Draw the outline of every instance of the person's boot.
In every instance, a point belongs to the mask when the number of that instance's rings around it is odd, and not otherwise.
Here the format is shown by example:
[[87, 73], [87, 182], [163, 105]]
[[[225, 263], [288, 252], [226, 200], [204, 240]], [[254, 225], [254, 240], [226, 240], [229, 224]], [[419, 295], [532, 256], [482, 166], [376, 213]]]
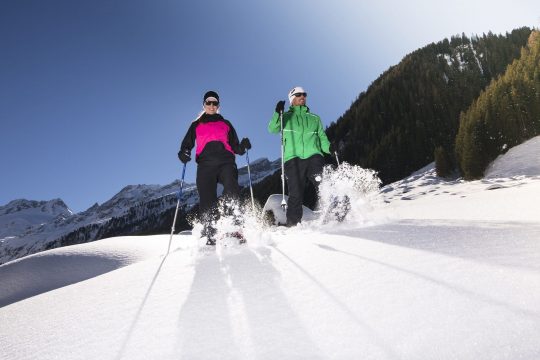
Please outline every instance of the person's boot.
[[243, 244], [246, 243], [246, 239], [241, 231], [237, 231], [233, 232], [230, 232], [226, 234], [226, 237], [230, 238], [234, 238], [238, 240], [239, 244]]
[[216, 237], [217, 230], [209, 223], [205, 223], [203, 229], [201, 233], [202, 236], [207, 238], [207, 240], [206, 245], [215, 246], [216, 244]]

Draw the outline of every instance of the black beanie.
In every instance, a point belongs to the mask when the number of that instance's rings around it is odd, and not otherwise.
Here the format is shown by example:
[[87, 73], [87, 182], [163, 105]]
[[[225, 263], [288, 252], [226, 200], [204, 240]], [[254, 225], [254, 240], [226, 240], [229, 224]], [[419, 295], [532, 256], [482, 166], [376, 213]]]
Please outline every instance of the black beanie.
[[219, 95], [214, 91], [209, 91], [207, 92], [206, 92], [203, 99], [203, 104], [207, 99], [208, 98], [212, 97], [215, 98], [219, 103]]

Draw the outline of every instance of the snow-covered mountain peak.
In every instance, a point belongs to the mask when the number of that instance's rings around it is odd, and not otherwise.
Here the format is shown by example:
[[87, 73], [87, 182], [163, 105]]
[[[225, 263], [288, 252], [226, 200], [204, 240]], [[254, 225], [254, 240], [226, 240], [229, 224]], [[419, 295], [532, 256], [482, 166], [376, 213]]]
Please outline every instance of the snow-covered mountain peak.
[[271, 162], [267, 159], [269, 158], [262, 157], [264, 158], [259, 158], [255, 160], [251, 161], [251, 166], [255, 166], [259, 164], [260, 163], [264, 163], [268, 164]]
[[67, 215], [71, 215], [72, 213], [65, 203], [60, 199], [55, 199], [47, 201], [39, 201], [22, 199], [18, 199], [10, 202], [6, 205], [0, 207], [0, 216], [2, 215], [13, 214], [19, 212], [27, 212], [41, 213], [50, 215], [55, 216], [62, 214]]
[[[272, 174], [280, 168], [281, 164], [281, 159], [279, 158], [273, 161], [270, 161], [266, 158], [260, 158], [250, 163], [250, 167], [251, 179], [253, 183], [257, 182], [261, 180], [267, 176]], [[239, 184], [242, 186], [247, 186], [249, 183], [249, 178], [247, 164], [246, 165], [238, 169], [239, 179]]]
[[157, 185], [128, 185], [106, 202], [102, 204], [102, 207], [122, 206], [123, 207], [134, 204], [147, 198], [160, 189], [163, 186]]
[[22, 199], [17, 199], [0, 208], [0, 239], [12, 236], [25, 234], [32, 229], [48, 223], [56, 223], [65, 219], [72, 217], [73, 213], [61, 199], [55, 199], [48, 201], [37, 201]]

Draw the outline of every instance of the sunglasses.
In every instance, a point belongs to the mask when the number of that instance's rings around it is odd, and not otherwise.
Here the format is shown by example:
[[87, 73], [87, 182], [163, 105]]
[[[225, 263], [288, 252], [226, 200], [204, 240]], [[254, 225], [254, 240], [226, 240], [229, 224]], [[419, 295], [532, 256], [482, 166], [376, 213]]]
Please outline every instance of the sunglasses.
[[307, 93], [303, 92], [305, 93], [295, 93], [294, 95], [295, 97], [299, 97], [304, 96], [302, 97], [307, 97]]
[[217, 101], [207, 101], [206, 100], [205, 105], [209, 106], [213, 105], [214, 106], [218, 106], [219, 104], [219, 102]]

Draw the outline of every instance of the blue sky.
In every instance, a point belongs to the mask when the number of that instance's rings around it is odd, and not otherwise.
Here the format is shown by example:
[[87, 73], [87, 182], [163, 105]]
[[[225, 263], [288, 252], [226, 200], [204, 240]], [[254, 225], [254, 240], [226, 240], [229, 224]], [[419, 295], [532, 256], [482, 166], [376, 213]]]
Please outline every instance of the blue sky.
[[[418, 48], [457, 34], [503, 33], [522, 26], [536, 27], [540, 26], [540, 1], [465, 1], [439, 2], [415, 0], [406, 2], [385, 0], [371, 1], [336, 0], [319, 2], [303, 0], [245, 1], [115, 0], [1, 0], [0, 5], [0, 206], [19, 198], [42, 200], [61, 198], [76, 212], [107, 200], [128, 184], [168, 184], [181, 175], [181, 165], [176, 156], [180, 142], [192, 120], [201, 109], [203, 92], [212, 89], [220, 92], [222, 114], [233, 123], [240, 137], [248, 136], [252, 141], [251, 161], [261, 157], [278, 158], [280, 153], [279, 137], [267, 133], [266, 127], [277, 101], [286, 98], [287, 91], [294, 86], [303, 86], [308, 93], [308, 106], [328, 125], [342, 114], [363, 90], [384, 71]], [[186, 180], [194, 182], [196, 166], [193, 161], [188, 164]], [[238, 167], [246, 164], [245, 157], [237, 157]]]

